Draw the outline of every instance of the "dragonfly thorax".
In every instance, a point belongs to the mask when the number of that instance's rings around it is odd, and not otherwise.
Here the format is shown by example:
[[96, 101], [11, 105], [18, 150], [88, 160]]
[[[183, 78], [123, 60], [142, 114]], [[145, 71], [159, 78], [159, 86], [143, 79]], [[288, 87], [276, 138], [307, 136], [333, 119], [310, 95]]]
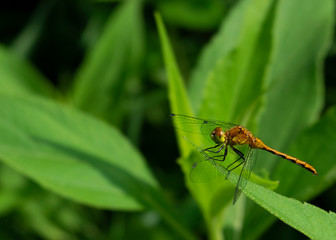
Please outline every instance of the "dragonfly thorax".
[[211, 132], [210, 136], [213, 141], [218, 144], [221, 143], [225, 143], [226, 141], [226, 135], [224, 131], [220, 127], [217, 127]]

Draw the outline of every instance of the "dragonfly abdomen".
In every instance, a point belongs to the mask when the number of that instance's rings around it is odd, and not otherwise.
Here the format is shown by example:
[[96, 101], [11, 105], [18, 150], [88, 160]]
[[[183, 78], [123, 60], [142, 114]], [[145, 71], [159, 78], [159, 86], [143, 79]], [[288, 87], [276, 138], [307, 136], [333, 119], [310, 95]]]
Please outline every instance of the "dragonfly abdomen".
[[319, 175], [318, 174], [314, 168], [314, 167], [307, 163], [303, 161], [288, 155], [273, 149], [265, 145], [265, 148], [262, 148], [265, 150], [283, 158], [291, 162], [296, 164], [301, 167], [306, 169], [307, 170], [311, 172], [315, 175]]

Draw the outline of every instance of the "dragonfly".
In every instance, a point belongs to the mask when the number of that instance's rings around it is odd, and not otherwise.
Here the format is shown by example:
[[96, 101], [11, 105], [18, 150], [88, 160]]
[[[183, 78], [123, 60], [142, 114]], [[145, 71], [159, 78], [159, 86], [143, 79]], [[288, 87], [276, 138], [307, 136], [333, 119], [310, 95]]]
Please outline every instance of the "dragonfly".
[[[241, 169], [235, 189], [233, 204], [237, 201], [242, 191], [245, 187], [249, 179], [255, 160], [252, 153], [254, 149], [261, 149], [269, 152], [298, 165], [299, 166], [309, 171], [314, 175], [318, 175], [318, 174], [314, 167], [303, 161], [269, 147], [243, 126], [218, 120], [207, 120], [179, 114], [170, 114], [176, 129], [192, 133], [200, 134], [212, 144], [212, 146], [206, 148], [197, 146], [185, 137], [183, 137], [199, 151], [203, 157], [198, 161], [195, 162], [190, 173], [191, 181], [194, 182], [201, 182], [209, 180], [215, 176], [222, 175], [226, 175], [226, 180], [231, 172], [241, 166]], [[225, 162], [229, 155], [238, 158], [230, 162], [224, 167], [221, 163]]]

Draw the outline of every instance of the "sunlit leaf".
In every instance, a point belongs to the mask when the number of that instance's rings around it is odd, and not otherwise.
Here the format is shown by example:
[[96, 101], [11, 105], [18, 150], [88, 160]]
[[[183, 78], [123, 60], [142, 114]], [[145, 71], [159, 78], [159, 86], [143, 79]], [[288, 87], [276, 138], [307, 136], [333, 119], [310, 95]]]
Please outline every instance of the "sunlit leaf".
[[155, 191], [157, 184], [149, 172], [141, 156], [117, 130], [103, 123], [78, 112], [60, 105], [40, 99], [15, 98], [0, 96], [0, 110], [1, 114], [0, 127], [1, 136], [0, 145], [0, 155], [2, 161], [45, 187], [71, 199], [94, 206], [113, 209], [126, 209], [133, 210], [143, 208], [146, 204], [141, 191]]
[[75, 201], [99, 208], [123, 210], [140, 210], [146, 208], [151, 208], [157, 211], [161, 216], [182, 238], [193, 239], [193, 237], [184, 225], [183, 221], [174, 210], [164, 199], [155, 180], [146, 165], [143, 158], [140, 154], [118, 130], [94, 118], [88, 116], [73, 109], [39, 98], [16, 98], [3, 95], [0, 99], [0, 130], [2, 138], [0, 140], [0, 158], [4, 163], [48, 189]]
[[310, 204], [300, 202], [294, 199], [288, 198], [261, 187], [251, 182], [250, 182], [243, 192], [259, 205], [281, 220], [304, 234], [312, 239], [328, 239], [332, 240], [336, 234], [336, 214], [332, 212], [327, 212]]
[[253, 111], [257, 106], [257, 102], [260, 97], [263, 79], [269, 57], [269, 50], [271, 45], [270, 28], [272, 21], [273, 7], [272, 9], [273, 1], [261, 0], [255, 0], [251, 1], [243, 1], [239, 2], [224, 21], [222, 27], [210, 43], [205, 49], [194, 71], [190, 87], [191, 102], [197, 111], [199, 117], [218, 119], [233, 122], [239, 121], [240, 124], [246, 124], [248, 119], [244, 119], [248, 111]]

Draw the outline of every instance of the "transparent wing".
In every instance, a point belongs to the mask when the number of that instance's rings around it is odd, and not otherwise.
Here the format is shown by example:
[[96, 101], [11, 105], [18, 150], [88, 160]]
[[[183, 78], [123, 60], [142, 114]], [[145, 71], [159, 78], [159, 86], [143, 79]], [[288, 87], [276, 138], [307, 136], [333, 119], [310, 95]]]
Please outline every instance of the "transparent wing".
[[173, 120], [174, 125], [176, 128], [186, 132], [194, 133], [203, 135], [206, 139], [212, 143], [213, 143], [210, 136], [211, 132], [217, 127], [221, 127], [224, 131], [238, 125], [217, 120], [208, 120], [197, 118], [192, 117], [184, 115], [176, 114], [170, 114]]
[[206, 182], [211, 180], [219, 176], [219, 173], [216, 168], [216, 163], [213, 159], [209, 158], [206, 160], [200, 161], [195, 163], [193, 166], [193, 168], [190, 173], [190, 179], [191, 181], [196, 183], [199, 182]]
[[201, 154], [200, 158], [197, 159], [193, 165], [190, 174], [190, 180], [193, 182], [204, 182], [209, 181], [217, 177], [222, 174], [228, 175], [228, 171], [226, 169], [226, 174], [221, 171], [220, 173], [217, 168], [218, 164], [219, 164], [217, 160], [221, 160], [224, 156], [219, 153], [217, 153], [207, 152], [202, 149], [189, 140], [188, 138], [184, 137], [186, 141], [187, 141]]
[[248, 148], [243, 166], [238, 179], [237, 185], [235, 191], [234, 199], [233, 204], [238, 200], [241, 194], [241, 192], [245, 187], [250, 177], [251, 172], [255, 162], [255, 158], [253, 156], [253, 152], [251, 148]]

